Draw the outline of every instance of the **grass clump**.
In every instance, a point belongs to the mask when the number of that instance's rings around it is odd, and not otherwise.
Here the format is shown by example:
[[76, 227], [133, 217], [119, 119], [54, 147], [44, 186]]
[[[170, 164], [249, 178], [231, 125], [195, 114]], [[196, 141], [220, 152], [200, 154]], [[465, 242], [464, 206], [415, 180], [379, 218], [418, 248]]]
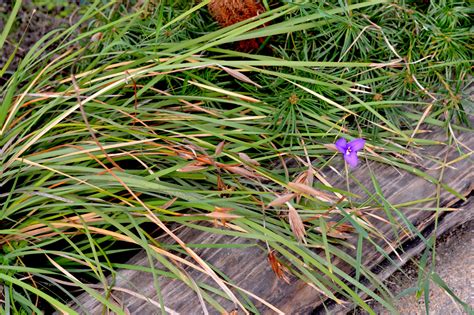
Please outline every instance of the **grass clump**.
[[[462, 3], [417, 7], [406, 2], [391, 3], [381, 0], [354, 2], [325, 1], [315, 4], [295, 2], [261, 1], [266, 11], [251, 19], [220, 28], [206, 11], [208, 0], [197, 4], [187, 1], [139, 1], [127, 4], [122, 1], [96, 1], [83, 10], [81, 20], [71, 27], [50, 33], [31, 50], [0, 89], [0, 162], [2, 259], [0, 265], [3, 311], [39, 313], [48, 307], [73, 314], [69, 301], [77, 302], [75, 289], [86, 292], [115, 313], [124, 312], [110, 300], [118, 268], [130, 268], [119, 258], [144, 248], [151, 263], [159, 262], [164, 268], [148, 268], [155, 279], [166, 277], [184, 281], [217, 311], [225, 312], [224, 299], [249, 312], [258, 310], [249, 298], [240, 298], [218, 274], [178, 237], [171, 227], [177, 226], [246, 238], [267, 251], [275, 271], [283, 278], [283, 268], [313, 286], [324, 296], [337, 302], [352, 301], [370, 313], [374, 311], [356, 294], [362, 291], [393, 312], [389, 294], [377, 277], [341, 249], [352, 246], [330, 233], [332, 225], [359, 232], [362, 241], [377, 248], [376, 236], [351, 209], [363, 206], [350, 199], [351, 193], [334, 188], [320, 179], [319, 172], [332, 165], [335, 154], [330, 145], [340, 136], [366, 138], [376, 153], [364, 152], [364, 158], [400, 167], [399, 154], [408, 153], [400, 147], [424, 144], [416, 132], [423, 121], [445, 126], [455, 118], [465, 123], [467, 116], [462, 94], [469, 68], [470, 48], [467, 36], [467, 7]], [[213, 287], [182, 276], [183, 255], [189, 258], [188, 267], [204, 272], [214, 281]], [[234, 50], [237, 42], [266, 38], [253, 54]], [[357, 273], [345, 272], [332, 263], [337, 259], [357, 267]], [[155, 229], [166, 235], [178, 246], [167, 246], [157, 241]], [[333, 212], [345, 214], [339, 222], [328, 222], [325, 217]], [[418, 175], [437, 182], [420, 171], [407, 167]], [[401, 223], [393, 222], [395, 230], [402, 229]], [[160, 282], [155, 280], [156, 292], [160, 292]]]

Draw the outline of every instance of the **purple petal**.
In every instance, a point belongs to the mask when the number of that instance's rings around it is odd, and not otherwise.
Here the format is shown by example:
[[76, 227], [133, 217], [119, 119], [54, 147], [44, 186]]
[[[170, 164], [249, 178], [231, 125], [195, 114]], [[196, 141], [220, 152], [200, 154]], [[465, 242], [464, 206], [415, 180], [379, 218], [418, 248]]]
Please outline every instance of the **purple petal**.
[[347, 149], [347, 143], [346, 139], [343, 138], [339, 138], [335, 143], [335, 147], [336, 145], [337, 150], [343, 154], [345, 154]]
[[357, 166], [358, 162], [357, 152], [353, 151], [348, 154], [345, 154], [344, 157], [345, 161], [351, 166], [349, 167], [355, 168]]
[[349, 142], [347, 146], [352, 150], [350, 151], [357, 151], [362, 150], [365, 144], [365, 140], [361, 138], [357, 138]]

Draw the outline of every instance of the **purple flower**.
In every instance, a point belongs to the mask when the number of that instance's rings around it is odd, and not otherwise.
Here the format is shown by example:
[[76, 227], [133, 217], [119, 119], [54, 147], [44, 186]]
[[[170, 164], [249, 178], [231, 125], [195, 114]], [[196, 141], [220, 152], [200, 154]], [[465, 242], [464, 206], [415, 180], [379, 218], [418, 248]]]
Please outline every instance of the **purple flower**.
[[357, 166], [358, 162], [357, 152], [363, 149], [365, 142], [365, 140], [360, 138], [355, 139], [347, 143], [346, 139], [342, 138], [339, 138], [335, 143], [335, 145], [338, 151], [342, 153], [344, 157], [344, 160], [353, 168]]

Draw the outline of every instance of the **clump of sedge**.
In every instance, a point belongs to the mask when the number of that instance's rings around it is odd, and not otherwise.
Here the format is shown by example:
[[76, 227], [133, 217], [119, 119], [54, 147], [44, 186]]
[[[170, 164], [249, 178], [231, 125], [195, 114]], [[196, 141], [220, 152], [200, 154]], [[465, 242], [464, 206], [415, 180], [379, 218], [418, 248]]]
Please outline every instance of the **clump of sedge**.
[[[208, 6], [210, 13], [213, 17], [222, 27], [226, 27], [253, 17], [257, 16], [265, 11], [265, 9], [257, 0], [212, 0]], [[264, 38], [257, 38], [240, 41], [236, 45], [236, 49], [240, 51], [249, 52], [258, 49], [263, 42]]]

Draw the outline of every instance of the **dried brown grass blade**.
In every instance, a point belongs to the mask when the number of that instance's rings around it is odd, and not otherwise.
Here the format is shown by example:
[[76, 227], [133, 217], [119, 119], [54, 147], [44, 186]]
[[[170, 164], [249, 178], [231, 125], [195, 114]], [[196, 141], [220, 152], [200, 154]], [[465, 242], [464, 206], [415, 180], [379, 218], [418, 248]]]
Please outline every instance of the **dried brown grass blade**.
[[212, 213], [204, 214], [204, 216], [209, 217], [214, 219], [225, 220], [229, 220], [241, 218], [243, 216], [235, 215], [231, 214], [222, 212], [210, 212]]
[[[337, 225], [337, 222], [331, 221], [330, 221], [326, 223], [327, 227], [327, 229], [326, 234], [331, 237], [341, 239], [348, 239], [355, 230], [352, 226], [346, 223], [344, 223]], [[322, 233], [321, 228], [316, 226], [315, 230]]]
[[314, 188], [302, 183], [299, 183], [289, 182], [287, 186], [297, 192], [309, 195], [324, 202], [326, 202], [333, 203], [337, 201], [336, 198], [329, 194], [315, 189]]
[[289, 193], [291, 194], [286, 194], [278, 197], [268, 204], [268, 207], [275, 207], [280, 206], [284, 204], [292, 199], [297, 195], [293, 193]]
[[236, 166], [227, 166], [224, 168], [233, 173], [247, 177], [254, 178], [258, 177], [258, 175], [244, 168]]
[[205, 216], [209, 217], [214, 219], [214, 225], [217, 226], [217, 220], [221, 220], [220, 221], [223, 226], [226, 226], [227, 221], [230, 220], [241, 218], [241, 216], [227, 213], [235, 209], [229, 208], [215, 207], [214, 211], [211, 213], [205, 214]]
[[235, 288], [239, 290], [238, 291], [242, 292], [258, 301], [262, 304], [266, 306], [276, 313], [275, 314], [281, 315], [285, 315], [285, 313], [280, 310], [276, 307], [257, 295], [240, 287], [228, 282], [225, 283]]
[[162, 206], [161, 205], [161, 209], [165, 209], [165, 210], [169, 208], [169, 207], [179, 198], [175, 197], [174, 198], [168, 201]]
[[253, 81], [247, 76], [240, 72], [240, 71], [223, 66], [219, 66], [230, 75], [239, 80], [253, 85], [259, 88], [261, 88], [261, 86]]
[[216, 147], [215, 151], [215, 155], [218, 156], [221, 154], [226, 143], [224, 142], [226, 141], [221, 141]]
[[259, 166], [260, 164], [259, 162], [249, 157], [247, 154], [241, 152], [237, 154], [239, 155], [239, 157], [244, 161], [252, 165]]
[[193, 172], [203, 170], [207, 168], [208, 167], [204, 165], [197, 165], [196, 163], [192, 163], [176, 170], [179, 172]]

